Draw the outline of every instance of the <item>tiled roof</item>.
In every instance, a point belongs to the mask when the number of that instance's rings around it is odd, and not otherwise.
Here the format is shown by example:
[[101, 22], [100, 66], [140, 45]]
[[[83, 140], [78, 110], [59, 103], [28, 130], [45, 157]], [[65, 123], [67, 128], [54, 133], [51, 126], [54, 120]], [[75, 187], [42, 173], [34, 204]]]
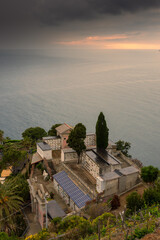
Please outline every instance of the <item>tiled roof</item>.
[[41, 156], [36, 152], [37, 153], [33, 154], [31, 164], [33, 164], [39, 162], [43, 160]]
[[65, 132], [70, 129], [72, 129], [72, 127], [65, 123], [56, 128], [56, 132], [57, 130], [60, 134]]

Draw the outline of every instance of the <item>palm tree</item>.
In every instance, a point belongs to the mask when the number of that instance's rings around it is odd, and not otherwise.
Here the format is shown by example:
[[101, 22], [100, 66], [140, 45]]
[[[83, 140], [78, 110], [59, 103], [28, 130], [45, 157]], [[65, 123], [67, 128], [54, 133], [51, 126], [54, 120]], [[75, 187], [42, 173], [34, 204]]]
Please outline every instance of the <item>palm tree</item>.
[[0, 184], [0, 231], [3, 231], [9, 233], [16, 228], [15, 225], [14, 218], [15, 220], [15, 213], [20, 210], [20, 208], [23, 202], [23, 199], [20, 197], [16, 195], [16, 191], [17, 185], [15, 185], [14, 181], [9, 180], [4, 183], [5, 184]]

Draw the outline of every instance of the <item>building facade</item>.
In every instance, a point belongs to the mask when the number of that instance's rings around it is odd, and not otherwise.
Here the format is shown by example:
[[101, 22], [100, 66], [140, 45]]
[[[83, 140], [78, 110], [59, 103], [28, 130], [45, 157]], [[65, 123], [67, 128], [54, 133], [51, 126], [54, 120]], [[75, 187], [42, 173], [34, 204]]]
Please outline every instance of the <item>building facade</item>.
[[47, 143], [52, 149], [53, 150], [60, 150], [61, 148], [61, 138], [57, 136], [51, 136], [47, 137], [43, 137], [43, 141]]
[[52, 159], [52, 150], [50, 146], [45, 142], [40, 142], [38, 143], [37, 144], [37, 152], [41, 157], [42, 159], [46, 158], [48, 160]]

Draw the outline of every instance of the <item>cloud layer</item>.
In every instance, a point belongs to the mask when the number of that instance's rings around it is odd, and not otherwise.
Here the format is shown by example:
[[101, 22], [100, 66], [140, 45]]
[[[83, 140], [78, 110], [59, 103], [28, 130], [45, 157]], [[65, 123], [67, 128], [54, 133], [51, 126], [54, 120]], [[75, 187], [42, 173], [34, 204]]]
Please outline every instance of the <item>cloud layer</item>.
[[[33, 45], [40, 46], [47, 43], [59, 42], [70, 45], [84, 45], [90, 43], [98, 45], [98, 41], [106, 41], [109, 36], [125, 35], [134, 32], [144, 32], [147, 28], [151, 32], [157, 33], [159, 28], [160, 16], [160, 0], [0, 0], [0, 31], [1, 35], [0, 42], [0, 46], [5, 46], [15, 45], [19, 47], [21, 43], [26, 46]], [[148, 39], [154, 34], [148, 34]], [[91, 40], [86, 38], [92, 36]], [[103, 35], [107, 39], [102, 39]], [[96, 35], [99, 39], [95, 39]], [[118, 40], [123, 40], [123, 38]]]
[[155, 8], [160, 7], [160, 0], [136, 0], [132, 1], [126, 0], [4, 0], [0, 0], [0, 22], [1, 26], [12, 26], [13, 24], [18, 25], [37, 23], [41, 24], [50, 25], [54, 25], [62, 23], [69, 21], [74, 21], [76, 20], [81, 21], [89, 19], [95, 19], [101, 16], [110, 15], [115, 15], [122, 14], [126, 12], [134, 13], [141, 10], [151, 9]]

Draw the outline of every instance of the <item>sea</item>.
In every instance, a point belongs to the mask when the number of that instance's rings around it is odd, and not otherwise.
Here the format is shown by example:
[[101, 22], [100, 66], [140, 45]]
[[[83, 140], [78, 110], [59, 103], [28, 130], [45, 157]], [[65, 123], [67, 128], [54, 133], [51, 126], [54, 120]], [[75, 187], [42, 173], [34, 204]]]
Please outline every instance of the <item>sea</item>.
[[77, 49], [55, 48], [56, 49], [16, 50], [0, 50], [0, 128], [4, 131], [5, 135], [13, 139], [22, 139], [22, 133], [26, 128], [39, 126], [48, 131], [53, 124], [65, 122], [73, 126], [81, 121], [86, 127], [88, 133], [95, 132], [95, 127], [98, 116], [101, 111], [104, 113], [109, 131], [109, 136], [112, 141], [124, 140], [131, 143], [130, 153], [132, 157], [140, 160], [145, 166], [149, 165], [153, 165], [160, 168], [160, 52], [157, 50], [108, 50], [86, 49]]

